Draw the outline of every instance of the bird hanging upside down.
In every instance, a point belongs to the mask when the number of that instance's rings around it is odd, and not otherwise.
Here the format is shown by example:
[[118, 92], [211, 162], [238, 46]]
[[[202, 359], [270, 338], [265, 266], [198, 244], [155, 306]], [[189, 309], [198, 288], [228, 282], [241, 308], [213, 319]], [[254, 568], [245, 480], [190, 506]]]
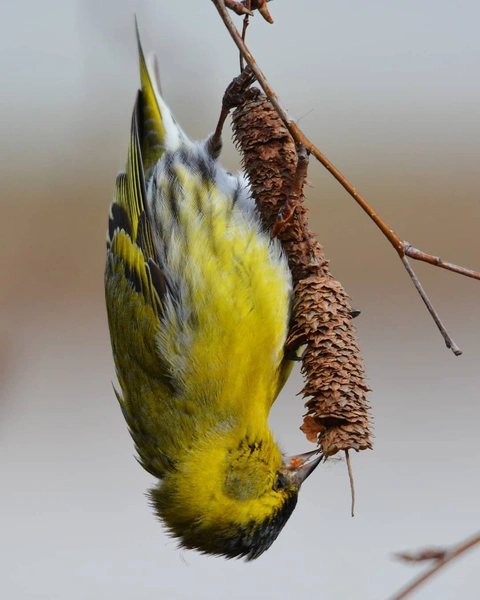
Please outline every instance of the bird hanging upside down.
[[295, 508], [300, 485], [322, 459], [316, 452], [284, 458], [267, 424], [269, 411], [289, 375], [293, 362], [283, 353], [291, 315], [292, 291], [291, 274], [280, 244], [264, 229], [244, 174], [229, 174], [218, 162], [219, 144], [191, 142], [175, 121], [160, 94], [155, 63], [147, 65], [139, 42], [141, 83], [133, 113], [126, 171], [118, 175], [110, 212], [105, 279], [106, 301], [113, 353], [121, 393], [116, 393], [143, 467], [160, 481], [149, 493], [155, 512], [183, 547], [227, 557], [257, 558], [272, 544]]

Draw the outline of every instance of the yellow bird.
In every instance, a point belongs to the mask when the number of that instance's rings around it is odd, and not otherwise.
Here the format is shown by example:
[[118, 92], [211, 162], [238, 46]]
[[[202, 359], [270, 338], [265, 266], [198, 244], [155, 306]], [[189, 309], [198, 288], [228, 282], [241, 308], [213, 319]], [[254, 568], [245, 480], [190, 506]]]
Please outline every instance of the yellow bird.
[[264, 229], [244, 174], [230, 174], [217, 162], [218, 154], [207, 142], [191, 142], [175, 121], [160, 94], [155, 61], [146, 63], [138, 38], [141, 82], [133, 113], [126, 171], [119, 174], [110, 211], [105, 278], [106, 301], [113, 353], [121, 393], [116, 393], [143, 467], [160, 481], [149, 493], [155, 512], [181, 546], [210, 554], [255, 559], [271, 546], [293, 511], [301, 483], [322, 459], [316, 452], [284, 458], [267, 424], [269, 411], [290, 373], [292, 362], [283, 353], [291, 314], [292, 292], [291, 274], [280, 244]]

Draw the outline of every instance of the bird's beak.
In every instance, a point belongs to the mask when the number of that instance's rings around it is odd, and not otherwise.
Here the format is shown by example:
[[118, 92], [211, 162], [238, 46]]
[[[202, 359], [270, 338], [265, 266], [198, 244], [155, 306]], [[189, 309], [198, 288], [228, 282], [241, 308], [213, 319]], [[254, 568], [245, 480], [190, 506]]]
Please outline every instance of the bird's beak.
[[284, 457], [284, 467], [285, 471], [289, 472], [290, 476], [299, 488], [305, 480], [314, 470], [320, 463], [324, 457], [318, 450], [315, 450], [310, 452], [288, 457]]

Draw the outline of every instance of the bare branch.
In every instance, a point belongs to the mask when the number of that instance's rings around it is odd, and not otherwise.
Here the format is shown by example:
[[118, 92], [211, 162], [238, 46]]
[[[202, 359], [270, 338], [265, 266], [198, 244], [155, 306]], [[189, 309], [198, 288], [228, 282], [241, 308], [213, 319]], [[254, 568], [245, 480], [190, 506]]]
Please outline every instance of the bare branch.
[[443, 337], [445, 341], [447, 348], [451, 349], [456, 356], [462, 355], [462, 352], [448, 333], [441, 320], [438, 314], [434, 308], [425, 291], [409, 262], [407, 257], [404, 254], [401, 259], [408, 273], [412, 280], [414, 285], [425, 304]]
[[423, 261], [428, 263], [460, 274], [469, 277], [480, 280], [480, 272], [479, 272], [447, 262], [438, 257], [426, 253], [411, 246], [408, 242], [404, 242], [405, 245], [404, 250], [404, 254], [414, 259]]
[[225, 7], [225, 0], [212, 0], [232, 38], [254, 73], [257, 80], [295, 141], [301, 145], [305, 146], [317, 159], [337, 180], [355, 200], [377, 225], [399, 253], [403, 251], [404, 243], [363, 198], [350, 183], [303, 133], [281, 104], [280, 100], [267, 80], [242, 38]]
[[395, 558], [407, 562], [423, 562], [427, 561], [444, 559], [446, 555], [447, 551], [445, 548], [432, 548], [427, 548], [417, 551], [413, 551], [399, 552], [394, 554]]
[[212, 0], [232, 38], [247, 63], [251, 68], [258, 82], [296, 143], [306, 148], [325, 167], [375, 223], [389, 241], [396, 251], [407, 269], [417, 289], [444, 338], [447, 346], [453, 351], [455, 355], [460, 355], [461, 351], [448, 334], [409, 264], [404, 260], [406, 256], [470, 277], [480, 280], [480, 273], [448, 262], [412, 247], [409, 243], [401, 239], [393, 230], [378, 214], [347, 179], [343, 175], [303, 133], [295, 122], [290, 117], [255, 60], [235, 26], [225, 6], [225, 0]]
[[[480, 532], [477, 532], [474, 536], [468, 539], [456, 546], [436, 551], [438, 553], [439, 557], [432, 566], [395, 595], [390, 598], [390, 600], [404, 600], [410, 593], [416, 589], [433, 575], [454, 559], [458, 557], [474, 546], [480, 544]], [[405, 556], [415, 556], [415, 553], [409, 553]], [[423, 553], [427, 553], [432, 551], [424, 550]]]

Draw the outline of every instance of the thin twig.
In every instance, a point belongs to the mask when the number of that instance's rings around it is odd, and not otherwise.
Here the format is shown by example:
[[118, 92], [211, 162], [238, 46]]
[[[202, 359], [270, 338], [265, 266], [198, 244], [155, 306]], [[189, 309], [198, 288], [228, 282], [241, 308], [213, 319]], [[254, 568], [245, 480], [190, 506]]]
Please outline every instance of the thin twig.
[[[439, 258], [412, 247], [409, 243], [401, 239], [360, 194], [356, 189], [342, 174], [304, 134], [297, 125], [290, 117], [252, 55], [234, 24], [225, 6], [225, 0], [212, 0], [233, 40], [253, 72], [259, 84], [267, 96], [295, 141], [306, 148], [325, 167], [375, 223], [392, 245], [402, 260], [407, 256], [476, 279], [480, 280], [480, 272], [475, 271], [446, 262]], [[458, 356], [461, 352], [458, 347], [449, 336], [445, 337], [446, 331], [434, 310], [424, 291], [415, 284], [416, 288], [429, 309], [446, 342], [447, 346]], [[419, 280], [411, 275], [412, 271], [410, 265], [407, 269], [414, 282]]]
[[423, 562], [427, 561], [444, 559], [448, 551], [444, 548], [429, 547], [431, 548], [425, 548], [419, 551], [415, 551], [399, 552], [394, 554], [394, 557], [406, 562], [412, 563], [413, 562]]
[[[244, 18], [243, 22], [242, 31], [242, 39], [245, 40], [246, 38], [246, 33], [249, 23], [249, 18], [247, 14]], [[244, 71], [245, 66], [243, 54], [239, 51], [240, 67], [240, 72]]]
[[354, 517], [355, 505], [355, 487], [352, 468], [350, 459], [349, 450], [347, 449], [345, 453], [347, 468], [349, 478], [351, 493], [351, 516]]
[[407, 257], [404, 254], [401, 259], [418, 292], [441, 333], [445, 341], [447, 348], [451, 349], [457, 357], [463, 353], [448, 333], [441, 320], [437, 312], [433, 306], [424, 289], [409, 262]]
[[[249, 25], [249, 16], [250, 15], [246, 14], [243, 20], [242, 31], [242, 39], [245, 44], [246, 37], [246, 33]], [[245, 67], [244, 59], [243, 55], [241, 51], [239, 51], [240, 67], [240, 72], [244, 72], [243, 71]], [[245, 4], [247, 9], [251, 11], [250, 0], [247, 0]]]
[[427, 254], [422, 251], [411, 246], [408, 242], [404, 242], [404, 254], [414, 259], [423, 261], [428, 263], [465, 276], [480, 280], [480, 272], [475, 271], [443, 260], [439, 257]]
[[390, 600], [403, 600], [413, 591], [434, 574], [454, 559], [476, 545], [480, 544], [480, 532], [477, 532], [474, 536], [461, 543], [455, 547], [451, 548], [445, 550], [443, 557], [438, 559], [432, 566], [395, 595], [390, 598]]

